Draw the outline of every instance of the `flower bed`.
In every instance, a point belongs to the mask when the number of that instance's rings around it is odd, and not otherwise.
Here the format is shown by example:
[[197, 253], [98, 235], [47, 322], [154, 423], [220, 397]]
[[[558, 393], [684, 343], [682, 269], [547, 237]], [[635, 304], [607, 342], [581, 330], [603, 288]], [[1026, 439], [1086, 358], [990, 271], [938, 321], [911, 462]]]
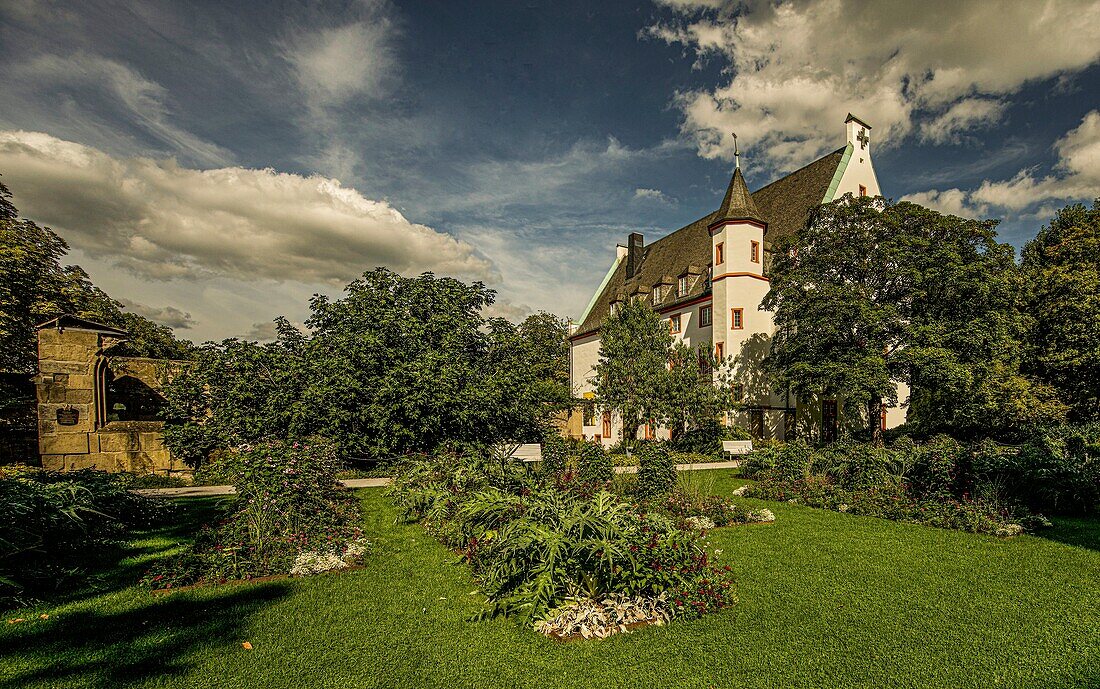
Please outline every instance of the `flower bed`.
[[[390, 494], [409, 520], [420, 521], [430, 533], [463, 555], [488, 598], [483, 616], [505, 615], [535, 625], [545, 633], [572, 634], [559, 618], [562, 606], [578, 601], [632, 600], [636, 605], [661, 612], [652, 619], [690, 618], [716, 611], [736, 601], [729, 569], [713, 565], [696, 531], [679, 527], [675, 518], [640, 508], [592, 481], [530, 475], [518, 462], [486, 457], [436, 459], [412, 466], [396, 478]], [[590, 636], [601, 637], [620, 624], [608, 622], [607, 628]], [[577, 476], [599, 476], [583, 466], [578, 467]], [[589, 610], [600, 606], [586, 603]]]
[[191, 551], [158, 565], [147, 573], [142, 583], [155, 589], [200, 583], [212, 583], [282, 574], [304, 575], [346, 567], [362, 556], [366, 548], [359, 526], [361, 519], [359, 502], [339, 486], [335, 477], [339, 466], [331, 448], [323, 442], [297, 443], [274, 441], [252, 446], [244, 446], [222, 454], [214, 470], [230, 479], [236, 489], [235, 510], [218, 523], [203, 527]]
[[[757, 482], [740, 490], [739, 494], [754, 498], [782, 501], [854, 514], [1005, 537], [1051, 525], [1045, 518], [1028, 510], [1019, 503], [1000, 499], [995, 492], [973, 482], [965, 470], [970, 461], [968, 451], [950, 438], [937, 438], [920, 447], [910, 442], [890, 449], [854, 443], [841, 443], [815, 450], [799, 442], [752, 454], [743, 471]], [[977, 488], [983, 492], [978, 496], [969, 491]]]

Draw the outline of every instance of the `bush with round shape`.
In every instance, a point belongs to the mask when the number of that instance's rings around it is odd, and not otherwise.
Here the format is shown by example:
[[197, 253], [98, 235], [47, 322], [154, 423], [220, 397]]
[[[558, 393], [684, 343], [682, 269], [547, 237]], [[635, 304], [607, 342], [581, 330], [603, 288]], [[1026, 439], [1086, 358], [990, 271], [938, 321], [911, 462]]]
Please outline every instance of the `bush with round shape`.
[[637, 493], [640, 499], [645, 500], [659, 499], [668, 496], [676, 486], [677, 476], [675, 461], [672, 454], [666, 444], [650, 441], [639, 444], [636, 450], [639, 458], [638, 481]]

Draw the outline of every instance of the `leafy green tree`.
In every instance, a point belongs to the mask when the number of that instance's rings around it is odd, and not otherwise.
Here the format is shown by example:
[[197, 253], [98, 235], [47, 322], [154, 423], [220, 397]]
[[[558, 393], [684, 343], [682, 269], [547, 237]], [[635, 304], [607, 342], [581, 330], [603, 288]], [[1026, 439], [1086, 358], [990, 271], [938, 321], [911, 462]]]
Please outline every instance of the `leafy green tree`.
[[774, 312], [777, 329], [768, 363], [779, 384], [789, 384], [799, 396], [839, 397], [863, 409], [871, 441], [881, 443], [879, 420], [883, 402], [897, 403], [897, 383], [911, 385], [909, 420], [919, 432], [930, 435], [941, 431], [966, 436], [1011, 434], [1015, 426], [1058, 418], [1061, 408], [1046, 388], [1020, 374], [1019, 352], [1023, 321], [1016, 306], [1020, 281], [1011, 246], [996, 242], [995, 221], [976, 221], [941, 214], [908, 202], [893, 204], [881, 198], [853, 198], [849, 196], [817, 208], [801, 233], [778, 241], [772, 266], [771, 289], [762, 306]]
[[729, 377], [729, 371], [715, 358], [709, 341], [693, 347], [681, 341], [672, 346], [669, 353], [669, 364], [665, 382], [660, 395], [660, 419], [669, 429], [672, 442], [678, 441], [687, 433], [713, 427], [722, 416], [736, 406]]
[[278, 340], [266, 345], [232, 340], [202, 348], [195, 365], [174, 380], [166, 392], [171, 402], [166, 439], [171, 448], [198, 464], [216, 448], [266, 438], [300, 438], [316, 434], [332, 440], [344, 457], [382, 458], [414, 452], [430, 452], [445, 444], [483, 444], [506, 440], [535, 441], [547, 434], [553, 413], [569, 405], [568, 385], [563, 382], [564, 323], [550, 314], [539, 314], [516, 326], [503, 319], [485, 319], [481, 313], [496, 295], [480, 283], [467, 284], [427, 273], [410, 279], [379, 267], [348, 285], [341, 299], [314, 296], [305, 334], [283, 319], [277, 320]]
[[1025, 280], [1024, 299], [1031, 322], [1029, 355], [1025, 366], [1028, 371], [1055, 386], [1065, 402], [1070, 406], [1072, 419], [1080, 421], [1100, 419], [1100, 197], [1088, 208], [1082, 204], [1070, 205], [1058, 211], [1054, 217], [1022, 251], [1022, 269]]
[[604, 322], [600, 331], [601, 342], [598, 361], [595, 367], [595, 393], [598, 404], [606, 410], [618, 412], [622, 421], [625, 439], [632, 439], [640, 425], [647, 420], [658, 418], [664, 409], [661, 401], [667, 388], [667, 368], [673, 341], [668, 326], [655, 311], [639, 300], [630, 300]]
[[776, 331], [767, 365], [780, 387], [788, 385], [800, 397], [841, 398], [865, 406], [872, 440], [882, 442], [878, 422], [883, 402], [897, 403], [896, 383], [904, 378], [895, 354], [904, 343], [903, 303], [912, 280], [903, 267], [903, 247], [883, 211], [881, 200], [847, 198], [817, 207], [802, 232], [779, 240], [773, 255], [770, 288], [761, 307], [773, 311]]

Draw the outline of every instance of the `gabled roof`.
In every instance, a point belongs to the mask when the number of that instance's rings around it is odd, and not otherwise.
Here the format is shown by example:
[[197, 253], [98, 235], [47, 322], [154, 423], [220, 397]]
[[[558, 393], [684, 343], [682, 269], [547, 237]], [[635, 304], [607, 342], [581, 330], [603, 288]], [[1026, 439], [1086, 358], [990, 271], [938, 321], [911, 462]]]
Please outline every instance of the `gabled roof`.
[[60, 330], [68, 328], [95, 332], [116, 337], [128, 337], [130, 333], [109, 325], [86, 319], [70, 314], [64, 314], [37, 326], [35, 330], [41, 330], [47, 328], [56, 328]]
[[721, 205], [718, 210], [714, 223], [730, 220], [752, 220], [765, 223], [748, 189], [739, 166], [737, 167], [732, 177]]
[[600, 291], [593, 299], [573, 337], [580, 337], [597, 331], [608, 315], [611, 302], [644, 289], [649, 290], [665, 276], [680, 276], [688, 266], [696, 266], [702, 274], [690, 276], [687, 294], [678, 297], [672, 289], [655, 308], [662, 309], [692, 301], [710, 292], [709, 271], [712, 264], [710, 226], [723, 219], [748, 219], [766, 223], [767, 227], [765, 238], [769, 243], [801, 229], [813, 209], [825, 200], [834, 177], [840, 167], [846, 148], [841, 148], [750, 194], [740, 170], [736, 169], [719, 209], [644, 247], [641, 263], [631, 279], [626, 278], [626, 261], [619, 261], [605, 280]]

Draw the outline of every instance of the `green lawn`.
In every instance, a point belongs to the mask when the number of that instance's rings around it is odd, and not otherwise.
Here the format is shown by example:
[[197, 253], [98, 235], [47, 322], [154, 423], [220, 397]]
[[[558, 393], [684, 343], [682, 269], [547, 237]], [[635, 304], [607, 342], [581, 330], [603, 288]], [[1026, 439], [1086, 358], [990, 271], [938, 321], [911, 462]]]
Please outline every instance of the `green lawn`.
[[[47, 612], [51, 618], [0, 626], [0, 686], [9, 687], [360, 687], [807, 687], [1100, 687], [1100, 522], [1063, 520], [1045, 536], [1005, 540], [772, 503], [777, 523], [714, 531], [710, 540], [737, 573], [740, 604], [719, 615], [596, 642], [555, 643], [505, 620], [468, 623], [480, 600], [467, 570], [417, 526], [394, 524], [395, 513], [378, 490], [364, 490], [368, 529], [376, 548], [364, 570], [309, 579], [187, 592], [157, 599], [126, 585], [149, 560], [169, 551], [193, 523], [145, 537], [115, 575], [100, 581], [101, 593], [12, 615], [33, 618]], [[717, 487], [727, 491], [742, 482], [726, 473], [715, 472]], [[209, 514], [212, 501], [191, 501], [189, 508]]]

